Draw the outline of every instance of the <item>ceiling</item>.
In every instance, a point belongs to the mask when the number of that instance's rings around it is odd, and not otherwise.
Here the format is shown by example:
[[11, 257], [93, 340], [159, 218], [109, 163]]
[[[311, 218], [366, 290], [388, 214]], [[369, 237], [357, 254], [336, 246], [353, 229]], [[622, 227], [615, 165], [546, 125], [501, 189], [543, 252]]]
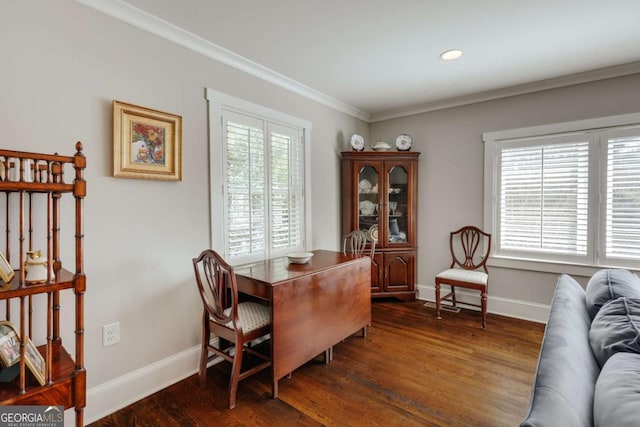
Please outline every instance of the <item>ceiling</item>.
[[[318, 97], [336, 101], [357, 116], [371, 121], [524, 92], [640, 72], [640, 0], [632, 0], [266, 0], [126, 0], [119, 3], [159, 18], [198, 38], [243, 57], [249, 65], [253, 64]], [[454, 48], [463, 49], [464, 55], [456, 61], [443, 61], [438, 57], [442, 52]], [[77, 0], [90, 5], [101, 0]]]

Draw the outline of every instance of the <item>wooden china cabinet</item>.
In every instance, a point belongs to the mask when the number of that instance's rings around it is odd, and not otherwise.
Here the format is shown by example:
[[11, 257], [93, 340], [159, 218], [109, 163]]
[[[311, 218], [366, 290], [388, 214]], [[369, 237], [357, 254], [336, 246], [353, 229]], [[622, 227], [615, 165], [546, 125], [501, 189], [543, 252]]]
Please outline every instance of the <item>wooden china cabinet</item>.
[[406, 301], [413, 301], [416, 297], [415, 285], [417, 245], [417, 204], [418, 160], [420, 153], [408, 151], [351, 151], [342, 153], [342, 176], [343, 234], [359, 229], [367, 231], [376, 241], [375, 251], [372, 268], [372, 298], [393, 297]]
[[[77, 142], [75, 155], [42, 154], [0, 149], [0, 206], [4, 214], [0, 250], [6, 261], [0, 260], [2, 271], [0, 283], [0, 311], [4, 326], [0, 338], [2, 348], [11, 359], [2, 358], [0, 388], [0, 405], [36, 405], [74, 407], [76, 412], [76, 426], [83, 426], [83, 410], [86, 405], [86, 372], [84, 366], [84, 297], [86, 278], [83, 269], [83, 203], [86, 193], [84, 174], [86, 159], [82, 151], [82, 144]], [[74, 319], [72, 340], [65, 343], [73, 348], [72, 355], [64, 348], [61, 331], [62, 315]], [[70, 306], [63, 304], [65, 293], [72, 293], [73, 302]], [[34, 266], [41, 274], [33, 277]]]

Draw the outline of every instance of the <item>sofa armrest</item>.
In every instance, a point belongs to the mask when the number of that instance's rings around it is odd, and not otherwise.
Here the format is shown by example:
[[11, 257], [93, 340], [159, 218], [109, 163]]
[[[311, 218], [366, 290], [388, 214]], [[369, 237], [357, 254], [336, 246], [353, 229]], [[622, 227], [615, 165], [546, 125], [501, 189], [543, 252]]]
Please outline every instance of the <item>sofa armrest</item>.
[[600, 369], [590, 347], [589, 334], [591, 319], [586, 309], [585, 291], [574, 279], [567, 275], [562, 275], [559, 279], [554, 293], [549, 317], [542, 344], [528, 413], [521, 425], [523, 427], [564, 426], [593, 426], [593, 401], [595, 385]]

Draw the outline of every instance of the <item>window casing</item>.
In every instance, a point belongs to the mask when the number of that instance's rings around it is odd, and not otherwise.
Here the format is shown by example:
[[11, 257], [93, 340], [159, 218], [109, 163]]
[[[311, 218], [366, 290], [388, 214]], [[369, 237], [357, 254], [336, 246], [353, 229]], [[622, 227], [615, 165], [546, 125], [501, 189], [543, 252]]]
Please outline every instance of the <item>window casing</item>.
[[485, 133], [485, 230], [493, 234], [493, 243], [491, 264], [545, 271], [563, 271], [554, 267], [559, 264], [594, 268], [611, 267], [640, 268], [640, 113], [621, 116], [506, 131]]
[[207, 90], [210, 118], [211, 227], [213, 248], [221, 253], [230, 263], [237, 264], [279, 256], [291, 251], [303, 250], [310, 244], [309, 180], [309, 168], [308, 149], [311, 127], [309, 122], [211, 90]]

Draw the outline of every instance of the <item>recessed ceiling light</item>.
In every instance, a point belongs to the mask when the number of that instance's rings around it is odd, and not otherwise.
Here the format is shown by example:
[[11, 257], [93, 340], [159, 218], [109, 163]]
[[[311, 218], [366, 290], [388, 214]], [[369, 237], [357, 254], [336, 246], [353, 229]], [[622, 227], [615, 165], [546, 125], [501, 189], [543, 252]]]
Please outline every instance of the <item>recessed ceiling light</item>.
[[441, 59], [449, 61], [450, 60], [454, 60], [460, 58], [463, 54], [462, 50], [456, 49], [452, 49], [444, 52], [440, 55]]

